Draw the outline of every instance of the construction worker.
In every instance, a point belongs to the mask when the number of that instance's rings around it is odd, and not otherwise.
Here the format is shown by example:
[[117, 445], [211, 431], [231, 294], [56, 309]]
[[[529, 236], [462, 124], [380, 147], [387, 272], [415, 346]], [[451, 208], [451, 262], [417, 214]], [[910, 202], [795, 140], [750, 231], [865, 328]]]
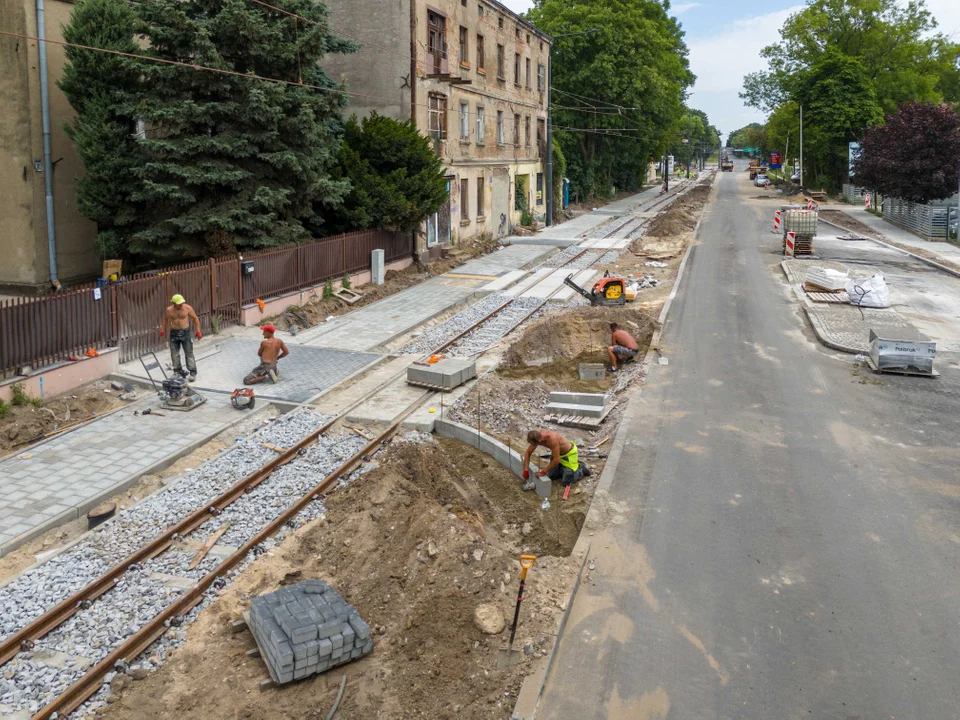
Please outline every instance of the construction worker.
[[182, 348], [189, 374], [189, 382], [195, 381], [197, 374], [197, 368], [193, 348], [193, 342], [191, 336], [191, 321], [196, 324], [195, 338], [199, 341], [203, 337], [200, 327], [200, 320], [192, 307], [185, 302], [185, 298], [180, 294], [174, 294], [171, 299], [171, 305], [166, 308], [161, 322], [160, 337], [164, 339], [169, 323], [169, 343], [173, 372], [182, 376], [186, 374], [181, 363], [180, 349]]
[[538, 446], [547, 447], [551, 452], [551, 460], [547, 467], [536, 473], [537, 477], [545, 476], [554, 481], [561, 480], [565, 487], [593, 474], [585, 464], [579, 462], [577, 446], [556, 432], [545, 430], [531, 430], [527, 436], [528, 446], [523, 459], [523, 483], [522, 490], [526, 491], [534, 489], [535, 485], [529, 474], [529, 464], [531, 457]]
[[289, 351], [283, 341], [274, 336], [276, 330], [273, 325], [266, 325], [261, 328], [263, 336], [258, 352], [261, 362], [242, 380], [246, 386], [260, 383], [269, 378], [274, 383], [279, 382], [278, 360], [288, 355]]
[[616, 372], [618, 368], [617, 362], [618, 358], [625, 362], [634, 359], [638, 353], [639, 348], [639, 344], [635, 338], [625, 331], [616, 323], [610, 323], [611, 337], [611, 344], [607, 349], [611, 364], [607, 369], [609, 372]]

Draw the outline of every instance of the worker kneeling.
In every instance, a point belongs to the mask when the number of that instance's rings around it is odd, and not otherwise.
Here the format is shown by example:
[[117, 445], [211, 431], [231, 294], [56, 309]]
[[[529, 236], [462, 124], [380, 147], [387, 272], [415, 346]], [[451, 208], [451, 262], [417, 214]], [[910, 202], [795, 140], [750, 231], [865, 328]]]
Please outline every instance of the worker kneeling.
[[528, 447], [525, 453], [523, 463], [523, 477], [525, 482], [522, 486], [522, 490], [526, 491], [534, 489], [535, 485], [534, 481], [530, 478], [528, 469], [531, 457], [539, 445], [551, 450], [551, 459], [546, 468], [536, 473], [539, 478], [545, 476], [554, 481], [561, 480], [565, 487], [593, 474], [585, 464], [579, 462], [577, 446], [556, 432], [543, 430], [532, 430], [527, 435]]
[[283, 341], [274, 336], [275, 330], [274, 325], [266, 325], [261, 328], [264, 338], [258, 351], [260, 362], [243, 380], [245, 385], [251, 385], [261, 383], [269, 377], [273, 383], [277, 383], [279, 379], [279, 373], [277, 365], [279, 359], [287, 356], [289, 352]]

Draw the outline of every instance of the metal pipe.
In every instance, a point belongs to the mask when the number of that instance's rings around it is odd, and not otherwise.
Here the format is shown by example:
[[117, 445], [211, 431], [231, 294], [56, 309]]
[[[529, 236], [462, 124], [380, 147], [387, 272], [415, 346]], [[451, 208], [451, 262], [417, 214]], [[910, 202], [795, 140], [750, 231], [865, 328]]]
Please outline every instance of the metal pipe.
[[49, 97], [45, 29], [44, 8], [44, 0], [36, 0], [36, 6], [41, 102], [41, 113], [43, 140], [43, 168], [45, 187], [45, 206], [49, 261], [49, 275], [51, 283], [58, 287], [57, 251], [55, 225], [51, 149], [51, 141]]

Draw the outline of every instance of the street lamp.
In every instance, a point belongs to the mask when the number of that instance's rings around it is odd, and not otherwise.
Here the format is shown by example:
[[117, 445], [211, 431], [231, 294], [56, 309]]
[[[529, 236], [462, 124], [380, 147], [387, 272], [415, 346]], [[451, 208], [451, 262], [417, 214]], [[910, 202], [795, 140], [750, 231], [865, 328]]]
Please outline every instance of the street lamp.
[[553, 209], [554, 199], [553, 176], [552, 129], [552, 61], [553, 41], [560, 38], [570, 37], [590, 34], [600, 32], [600, 28], [594, 28], [590, 30], [552, 35], [548, 48], [547, 79], [547, 119], [546, 142], [547, 146], [546, 187], [547, 194], [546, 203], [546, 226], [553, 226]]

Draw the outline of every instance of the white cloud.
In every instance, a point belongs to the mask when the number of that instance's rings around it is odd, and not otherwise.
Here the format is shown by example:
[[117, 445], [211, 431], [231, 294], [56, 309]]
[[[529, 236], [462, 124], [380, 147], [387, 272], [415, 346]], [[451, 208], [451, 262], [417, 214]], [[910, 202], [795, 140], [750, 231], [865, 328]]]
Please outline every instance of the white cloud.
[[954, 42], [960, 41], [960, 3], [955, 0], [926, 0], [926, 5], [938, 23], [938, 31], [953, 37]]
[[701, 6], [702, 3], [698, 2], [680, 2], [670, 8], [673, 15], [680, 15], [688, 11]]
[[532, 8], [534, 3], [533, 0], [500, 0], [500, 2], [514, 12], [520, 14], [524, 13]]

